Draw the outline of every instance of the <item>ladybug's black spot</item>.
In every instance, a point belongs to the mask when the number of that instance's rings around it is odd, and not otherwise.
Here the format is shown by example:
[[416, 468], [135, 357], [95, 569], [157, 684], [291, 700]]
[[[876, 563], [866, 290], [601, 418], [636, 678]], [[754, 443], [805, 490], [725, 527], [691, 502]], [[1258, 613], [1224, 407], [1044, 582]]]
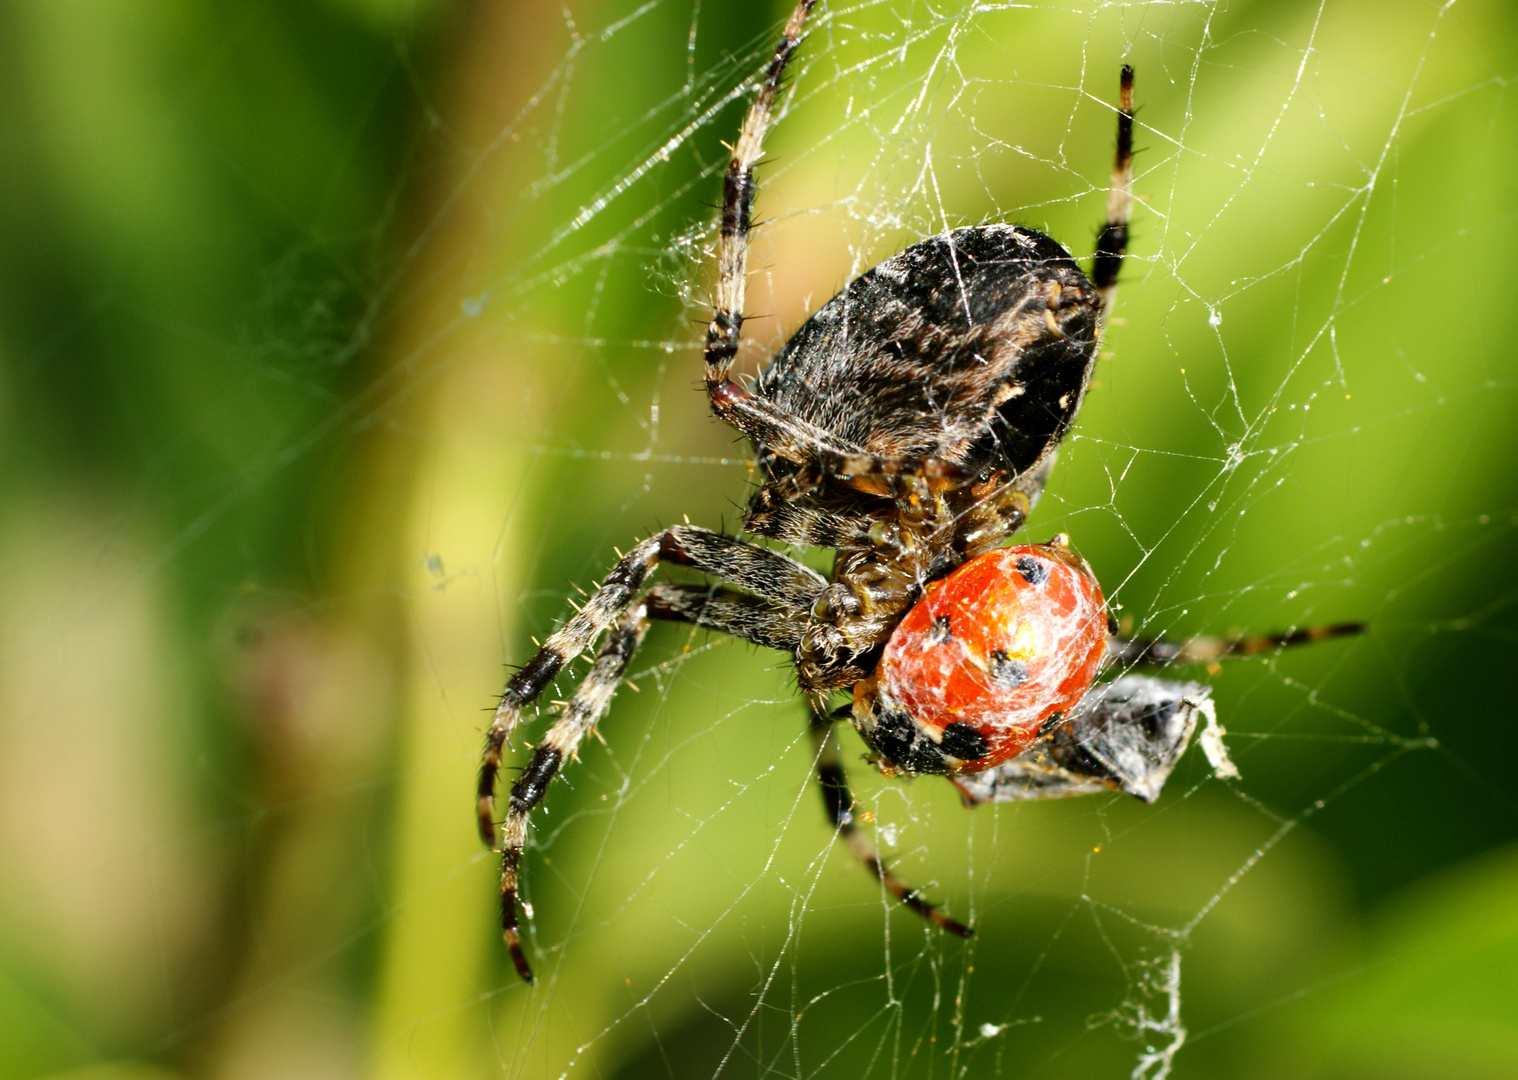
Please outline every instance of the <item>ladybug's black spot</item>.
[[994, 682], [1003, 689], [1014, 689], [1026, 682], [1030, 674], [1025, 663], [1020, 660], [1010, 658], [1006, 651], [998, 649], [992, 652], [991, 657], [990, 673]]
[[928, 642], [933, 645], [939, 645], [944, 644], [951, 640], [953, 636], [950, 627], [950, 622], [948, 616], [937, 616], [932, 619], [931, 628], [928, 635]]
[[878, 712], [875, 725], [869, 736], [873, 749], [890, 764], [909, 773], [944, 775], [951, 771], [938, 746], [925, 736], [904, 710], [886, 707]]
[[962, 721], [957, 721], [948, 725], [943, 729], [940, 749], [947, 754], [965, 761], [973, 761], [985, 756], [989, 750], [989, 743], [981, 733], [971, 725]]
[[1031, 556], [1023, 555], [1018, 558], [1015, 565], [1017, 570], [1025, 579], [1028, 583], [1034, 586], [1041, 586], [1048, 580], [1049, 570], [1043, 563]]

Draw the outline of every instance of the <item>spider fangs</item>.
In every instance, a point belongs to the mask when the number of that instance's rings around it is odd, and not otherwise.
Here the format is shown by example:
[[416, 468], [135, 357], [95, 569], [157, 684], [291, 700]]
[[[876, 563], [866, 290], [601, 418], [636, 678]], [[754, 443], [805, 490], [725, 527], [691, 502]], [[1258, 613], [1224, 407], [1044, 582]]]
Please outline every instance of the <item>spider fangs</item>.
[[[804, 324], [748, 388], [730, 379], [741, 327], [754, 173], [780, 84], [815, 0], [799, 0], [757, 88], [724, 174], [714, 309], [703, 351], [710, 408], [754, 443], [762, 483], [746, 508], [743, 531], [781, 544], [835, 549], [830, 579], [768, 546], [686, 525], [640, 542], [612, 568], [596, 592], [508, 682], [486, 737], [477, 793], [478, 828], [487, 844], [495, 844], [494, 790], [503, 748], [528, 706], [572, 660], [605, 633], [591, 669], [512, 785], [501, 834], [503, 935], [521, 978], [534, 980], [519, 937], [517, 898], [530, 812], [605, 709], [653, 618], [691, 623], [789, 653], [811, 708], [817, 773], [828, 814], [839, 835], [889, 892], [937, 926], [967, 937], [971, 930], [931, 906], [890, 871], [856, 824], [832, 720], [848, 716], [886, 774], [949, 776], [967, 803], [1053, 797], [1116, 789], [1153, 800], [1202, 717], [1212, 718], [1208, 686], [1129, 673], [1096, 684], [1098, 668], [1212, 660], [1360, 630], [1351, 624], [1252, 639], [1126, 640], [1113, 634], [1096, 579], [1062, 536], [1045, 545], [1002, 546], [1026, 521], [1082, 402], [1125, 250], [1130, 207], [1133, 71], [1122, 68], [1111, 195], [1089, 278], [1058, 243], [1033, 230], [1001, 223], [958, 229], [921, 241], [855, 279]], [[695, 568], [727, 586], [645, 582], [661, 561]], [[830, 712], [830, 698], [846, 692], [852, 703]]]

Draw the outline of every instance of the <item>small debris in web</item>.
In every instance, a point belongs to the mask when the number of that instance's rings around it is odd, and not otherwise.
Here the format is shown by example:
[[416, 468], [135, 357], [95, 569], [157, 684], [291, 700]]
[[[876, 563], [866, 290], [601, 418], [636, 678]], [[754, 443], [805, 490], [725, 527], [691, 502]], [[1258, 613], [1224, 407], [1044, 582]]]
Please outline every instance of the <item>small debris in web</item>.
[[1229, 755], [1224, 739], [1228, 731], [1217, 722], [1215, 706], [1210, 699], [1205, 699], [1199, 703], [1199, 707], [1206, 721], [1206, 725], [1199, 738], [1199, 743], [1202, 750], [1218, 779], [1229, 780], [1238, 780], [1241, 774]]

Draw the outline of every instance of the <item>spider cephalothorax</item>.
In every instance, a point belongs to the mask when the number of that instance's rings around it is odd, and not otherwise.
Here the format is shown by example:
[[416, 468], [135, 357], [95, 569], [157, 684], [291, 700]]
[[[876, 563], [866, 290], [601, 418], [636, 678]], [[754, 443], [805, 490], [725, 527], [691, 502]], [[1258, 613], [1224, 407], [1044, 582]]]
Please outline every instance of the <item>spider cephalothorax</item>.
[[[1036, 503], [1084, 396], [1126, 245], [1130, 205], [1133, 71], [1122, 68], [1111, 198], [1089, 278], [1060, 244], [1031, 229], [999, 223], [954, 230], [923, 240], [861, 275], [811, 317], [747, 388], [730, 377], [741, 328], [754, 171], [779, 86], [815, 0], [799, 0], [761, 81], [725, 172], [715, 304], [703, 351], [711, 409], [755, 444], [761, 481], [744, 514], [743, 532], [782, 544], [836, 550], [829, 578], [769, 547], [692, 526], [672, 528], [638, 544], [611, 569], [594, 595], [508, 683], [487, 736], [476, 799], [481, 837], [495, 843], [494, 789], [505, 742], [530, 704], [572, 660], [606, 632], [593, 667], [512, 786], [501, 841], [503, 932], [519, 974], [533, 979], [518, 934], [517, 892], [530, 811], [603, 712], [653, 618], [691, 623], [788, 653], [811, 709], [821, 792], [837, 832], [893, 895], [940, 927], [965, 936], [971, 931], [928, 904], [889, 871], [856, 825], [832, 720], [848, 716], [886, 774], [948, 775], [968, 803], [1063, 796], [1115, 788], [1152, 801], [1211, 704], [1206, 686], [1130, 674], [1095, 684], [1100, 666], [1210, 659], [1358, 629], [1346, 626], [1245, 640], [1137, 641], [1114, 637], [1097, 579], [1061, 535], [1048, 544], [1004, 548]], [[691, 567], [733, 587], [644, 581], [660, 561]], [[1229, 768], [1215, 738], [1208, 756]]]

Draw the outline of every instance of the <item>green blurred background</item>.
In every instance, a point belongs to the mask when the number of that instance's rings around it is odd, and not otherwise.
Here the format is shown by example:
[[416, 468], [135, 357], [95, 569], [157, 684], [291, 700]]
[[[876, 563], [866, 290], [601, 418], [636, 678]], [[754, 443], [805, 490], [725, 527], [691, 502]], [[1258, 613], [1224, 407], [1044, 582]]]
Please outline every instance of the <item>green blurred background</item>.
[[0, 16], [0, 1077], [1159, 1076], [1195, 1077], [1518, 1076], [1518, 734], [1511, 687], [1518, 641], [1518, 307], [1518, 10], [1506, 2], [930, 5], [914, 0], [823, 4], [768, 149], [748, 308], [749, 370], [852, 274], [945, 225], [1017, 219], [1089, 253], [1105, 199], [1118, 64], [1140, 72], [1136, 237], [1101, 369], [1031, 535], [1069, 531], [1134, 625], [1174, 634], [1368, 619], [1367, 637], [1189, 674], [1211, 680], [1244, 780], [1229, 788], [1190, 754], [1154, 808], [1114, 798], [964, 812], [946, 784], [885, 782], [854, 766], [859, 795], [902, 873], [981, 931], [973, 944], [940, 938], [892, 906], [832, 842], [808, 779], [810, 751], [780, 658], [673, 627], [655, 627], [633, 682], [539, 820], [527, 865], [537, 988], [514, 981], [494, 930], [494, 862], [474, 837], [471, 790], [479, 734], [504, 676], [631, 539], [678, 519], [730, 526], [748, 486], [743, 447], [708, 416], [696, 379], [717, 172], [787, 4], [370, 0], [147, 4], [110, 0], [6, 0]]

